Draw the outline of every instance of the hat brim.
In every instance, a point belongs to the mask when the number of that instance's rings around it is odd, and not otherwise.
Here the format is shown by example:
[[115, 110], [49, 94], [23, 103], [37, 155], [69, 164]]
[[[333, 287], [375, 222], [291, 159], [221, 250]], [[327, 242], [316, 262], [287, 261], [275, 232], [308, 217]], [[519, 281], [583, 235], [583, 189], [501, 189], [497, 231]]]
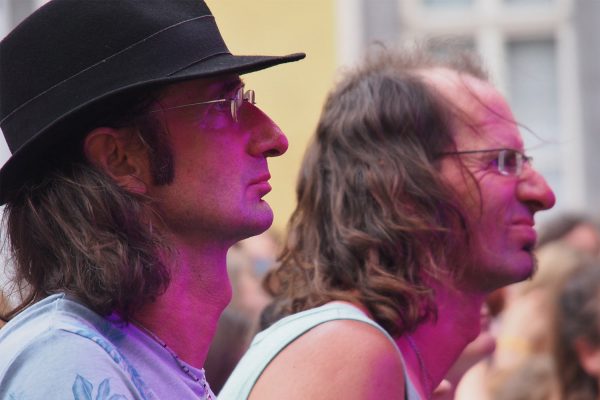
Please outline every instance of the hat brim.
[[305, 53], [296, 53], [284, 56], [245, 56], [226, 54], [216, 55], [208, 59], [202, 60], [191, 65], [171, 75], [165, 82], [170, 82], [174, 80], [182, 79], [186, 80], [233, 73], [244, 74], [261, 70], [281, 64], [297, 61], [305, 58]]
[[305, 58], [305, 53], [296, 53], [283, 56], [243, 56], [226, 53], [213, 56], [208, 59], [198, 61], [180, 70], [165, 76], [155, 76], [150, 79], [144, 79], [98, 95], [89, 99], [77, 107], [63, 113], [41, 129], [19, 148], [11, 156], [0, 169], [0, 205], [5, 204], [11, 193], [21, 186], [25, 180], [40, 172], [36, 162], [43, 164], [43, 154], [50, 148], [73, 134], [68, 122], [94, 105], [105, 101], [124, 92], [140, 88], [169, 84], [187, 80], [200, 79], [229, 74], [244, 74], [258, 71], [281, 64], [297, 61]]

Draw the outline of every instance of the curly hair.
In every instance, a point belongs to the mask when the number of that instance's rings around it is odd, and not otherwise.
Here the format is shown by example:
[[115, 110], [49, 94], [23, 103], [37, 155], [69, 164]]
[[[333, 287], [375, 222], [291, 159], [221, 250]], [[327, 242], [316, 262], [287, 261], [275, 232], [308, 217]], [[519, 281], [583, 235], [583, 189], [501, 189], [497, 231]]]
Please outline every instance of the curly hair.
[[149, 217], [153, 212], [151, 199], [131, 193], [117, 185], [111, 178], [85, 160], [82, 144], [85, 133], [97, 126], [123, 127], [136, 126], [140, 143], [147, 147], [154, 184], [168, 184], [173, 178], [173, 157], [164, 131], [158, 120], [146, 111], [159, 94], [159, 89], [147, 89], [141, 91], [131, 92], [90, 107], [56, 129], [71, 129], [74, 133], [68, 141], [46, 152], [53, 155], [41, 160], [34, 176], [9, 196], [2, 219], [8, 240], [4, 242], [9, 248], [14, 269], [13, 288], [20, 296], [22, 302], [1, 317], [7, 320], [29, 305], [51, 294], [63, 292], [76, 298], [103, 316], [117, 311], [124, 320], [129, 320], [132, 314], [142, 306], [156, 299], [167, 288], [170, 278], [168, 269], [161, 260], [161, 256], [168, 255], [171, 249], [158, 230], [152, 228]]
[[[372, 54], [363, 65], [347, 74], [328, 96], [313, 141], [306, 152], [297, 186], [297, 206], [290, 220], [280, 266], [266, 277], [265, 289], [276, 298], [267, 311], [274, 318], [318, 306], [333, 300], [358, 301], [366, 307], [377, 322], [394, 336], [412, 330], [421, 322], [436, 315], [432, 289], [427, 281], [460, 274], [469, 238], [464, 215], [454, 191], [442, 182], [437, 162], [440, 153], [454, 147], [451, 125], [454, 110], [423, 79], [420, 72], [429, 68], [444, 67], [485, 80], [486, 75], [473, 58], [462, 56], [450, 61], [437, 59], [421, 48], [400, 53], [383, 51]], [[451, 272], [448, 265], [455, 267]]]

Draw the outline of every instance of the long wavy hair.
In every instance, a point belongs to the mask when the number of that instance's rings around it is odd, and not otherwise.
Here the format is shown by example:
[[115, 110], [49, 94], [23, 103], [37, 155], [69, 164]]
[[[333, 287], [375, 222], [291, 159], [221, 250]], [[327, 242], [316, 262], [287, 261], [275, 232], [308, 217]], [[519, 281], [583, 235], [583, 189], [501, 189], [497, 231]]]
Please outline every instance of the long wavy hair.
[[435, 59], [420, 47], [411, 51], [395, 52], [384, 50], [370, 55], [363, 65], [348, 73], [328, 95], [314, 138], [305, 155], [297, 187], [297, 206], [290, 220], [280, 266], [267, 276], [264, 287], [276, 298], [266, 311], [274, 319], [336, 300], [359, 302], [365, 306], [377, 322], [394, 336], [413, 329], [419, 323], [437, 314], [429, 281], [461, 274], [469, 241], [465, 218], [456, 195], [441, 179], [437, 161], [441, 153], [455, 147], [450, 125], [455, 111], [419, 74], [429, 68], [444, 67], [485, 80], [486, 75], [473, 58], [464, 55], [452, 60]]
[[83, 140], [85, 133], [97, 126], [123, 127], [135, 125], [140, 140], [147, 148], [150, 159], [152, 177], [156, 184], [168, 184], [173, 178], [172, 155], [160, 122], [147, 109], [160, 93], [156, 88], [124, 94], [89, 108], [58, 128], [79, 131], [49, 153], [55, 156], [44, 160], [37, 173], [8, 198], [2, 220], [7, 237], [3, 242], [9, 249], [14, 272], [12, 279], [12, 292], [19, 295], [21, 302], [1, 317], [6, 320], [33, 303], [49, 295], [62, 292], [77, 298], [99, 314], [106, 315], [116, 311], [127, 321], [138, 308], [157, 298], [167, 288], [170, 278], [168, 269], [161, 260], [161, 255], [169, 254], [170, 248], [159, 232], [149, 222], [149, 213], [153, 212], [150, 199], [123, 189], [104, 173], [88, 163], [83, 154]]
[[584, 339], [591, 347], [600, 348], [600, 263], [588, 261], [584, 263], [567, 278], [557, 298], [557, 308], [555, 318], [555, 327], [556, 337], [554, 343], [554, 355], [560, 390], [561, 399], [572, 400], [597, 399], [600, 393], [598, 382], [598, 377], [590, 375], [582, 366], [575, 348], [575, 341]]

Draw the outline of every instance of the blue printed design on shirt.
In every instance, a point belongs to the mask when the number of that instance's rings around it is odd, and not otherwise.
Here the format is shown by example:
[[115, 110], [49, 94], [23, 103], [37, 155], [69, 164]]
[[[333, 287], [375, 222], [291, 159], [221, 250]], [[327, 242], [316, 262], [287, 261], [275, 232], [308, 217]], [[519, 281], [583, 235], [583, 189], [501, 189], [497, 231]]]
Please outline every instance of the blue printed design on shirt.
[[[93, 384], [88, 380], [80, 375], [77, 375], [76, 379], [72, 387], [72, 391], [74, 396], [74, 400], [94, 400], [93, 393]], [[108, 379], [104, 379], [100, 384], [98, 388], [95, 400], [128, 400], [125, 396], [118, 394], [110, 395], [110, 384]]]
[[82, 329], [74, 330], [72, 332], [91, 340], [103, 348], [112, 359], [116, 363], [131, 377], [132, 382], [141, 395], [143, 400], [149, 400], [153, 398], [149, 389], [146, 384], [142, 379], [139, 373], [121, 354], [111, 343], [91, 331]]

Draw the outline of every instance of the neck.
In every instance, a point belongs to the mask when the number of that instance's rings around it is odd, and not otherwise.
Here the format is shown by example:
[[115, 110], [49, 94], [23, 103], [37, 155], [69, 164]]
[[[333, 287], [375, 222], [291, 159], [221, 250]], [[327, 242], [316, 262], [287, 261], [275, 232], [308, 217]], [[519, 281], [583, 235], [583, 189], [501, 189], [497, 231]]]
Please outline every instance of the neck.
[[134, 317], [136, 321], [152, 332], [168, 345], [182, 360], [198, 368], [203, 367], [209, 347], [215, 332], [220, 315], [231, 299], [231, 288], [227, 274], [226, 263], [227, 247], [221, 246], [176, 246], [171, 261], [166, 264], [170, 266], [171, 279], [168, 289], [154, 302], [143, 307]]
[[428, 321], [418, 326], [414, 332], [405, 334], [397, 339], [397, 343], [404, 357], [409, 376], [422, 397], [428, 399], [432, 397], [432, 393], [444, 378], [463, 350], [479, 334], [480, 328], [481, 309], [485, 297], [481, 295], [469, 295], [456, 291], [452, 291], [437, 284], [436, 293], [436, 302], [438, 313], [437, 321]]

